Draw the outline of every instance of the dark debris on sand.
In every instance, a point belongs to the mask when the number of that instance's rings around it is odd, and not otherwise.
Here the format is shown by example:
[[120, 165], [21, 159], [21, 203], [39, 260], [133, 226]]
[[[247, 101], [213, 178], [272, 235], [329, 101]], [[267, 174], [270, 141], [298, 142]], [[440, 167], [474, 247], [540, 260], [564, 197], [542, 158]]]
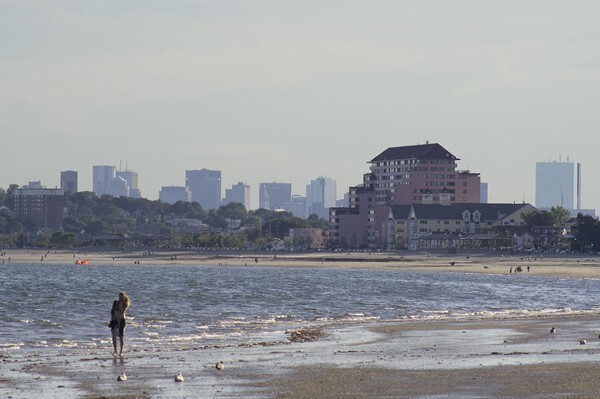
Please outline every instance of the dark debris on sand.
[[285, 332], [290, 335], [289, 340], [294, 343], [298, 343], [314, 341], [320, 338], [324, 335], [323, 331], [319, 328], [302, 328], [300, 329], [292, 330]]

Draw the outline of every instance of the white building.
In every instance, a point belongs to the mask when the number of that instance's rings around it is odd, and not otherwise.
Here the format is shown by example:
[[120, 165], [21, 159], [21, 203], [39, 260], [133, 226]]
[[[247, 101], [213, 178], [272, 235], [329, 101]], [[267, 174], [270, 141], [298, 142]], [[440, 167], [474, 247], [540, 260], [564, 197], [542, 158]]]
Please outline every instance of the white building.
[[581, 163], [576, 164], [572, 162], [536, 162], [536, 191], [535, 204], [538, 209], [548, 209], [552, 207], [560, 206], [569, 210], [580, 209], [581, 205]]
[[141, 198], [141, 192], [139, 189], [139, 178], [138, 173], [133, 171], [127, 170], [116, 171], [116, 176], [126, 180], [129, 191], [129, 197], [134, 198]]
[[103, 195], [111, 195], [115, 197], [125, 196], [123, 197], [141, 198], [141, 194], [138, 188], [138, 173], [129, 170], [123, 171], [117, 171], [115, 166], [104, 165], [102, 166], [97, 166], [93, 166], [93, 192], [99, 197]]

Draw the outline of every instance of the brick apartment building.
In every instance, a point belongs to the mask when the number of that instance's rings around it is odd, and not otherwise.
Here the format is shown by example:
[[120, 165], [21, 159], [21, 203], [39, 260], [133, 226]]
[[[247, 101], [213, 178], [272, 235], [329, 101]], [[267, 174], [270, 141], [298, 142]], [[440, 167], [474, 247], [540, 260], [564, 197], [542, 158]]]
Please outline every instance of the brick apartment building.
[[480, 203], [480, 177], [478, 173], [457, 170], [457, 158], [438, 143], [388, 148], [370, 161], [370, 172], [363, 175], [363, 185], [350, 188], [350, 202], [348, 208], [330, 208], [331, 239], [338, 241], [338, 245], [344, 245], [357, 248], [381, 248], [383, 244], [383, 225], [389, 214], [389, 206], [394, 205], [471, 203]]
[[65, 202], [64, 189], [32, 188], [14, 189], [14, 211], [17, 219], [23, 223], [28, 224], [34, 229], [47, 228], [55, 231], [61, 229], [63, 222], [63, 213]]

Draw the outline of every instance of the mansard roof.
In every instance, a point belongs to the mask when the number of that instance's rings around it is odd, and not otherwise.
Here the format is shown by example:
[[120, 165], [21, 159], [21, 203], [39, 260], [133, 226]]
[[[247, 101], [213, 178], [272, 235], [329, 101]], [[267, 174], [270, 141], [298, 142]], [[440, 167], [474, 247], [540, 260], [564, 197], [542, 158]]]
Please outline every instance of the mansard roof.
[[390, 147], [371, 160], [370, 163], [382, 161], [405, 159], [445, 159], [460, 160], [436, 142], [432, 144], [417, 145], [397, 147]]
[[471, 215], [477, 211], [481, 214], [481, 220], [499, 220], [518, 211], [529, 204], [495, 203], [458, 203], [450, 205], [430, 204], [396, 205], [391, 205], [392, 216], [397, 220], [406, 219], [410, 218], [410, 213], [413, 212], [416, 219], [424, 220], [428, 219], [437, 220], [462, 220], [464, 212], [468, 211]]

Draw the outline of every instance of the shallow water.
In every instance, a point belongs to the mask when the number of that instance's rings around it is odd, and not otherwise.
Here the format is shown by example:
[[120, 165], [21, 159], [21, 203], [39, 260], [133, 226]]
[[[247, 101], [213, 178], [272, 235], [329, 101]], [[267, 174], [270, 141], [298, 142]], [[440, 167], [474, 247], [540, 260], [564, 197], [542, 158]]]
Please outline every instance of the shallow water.
[[528, 275], [496, 275], [343, 269], [208, 266], [58, 265], [4, 264], [0, 276], [0, 351], [7, 352], [71, 348], [88, 349], [110, 347], [110, 331], [107, 325], [112, 302], [123, 289], [131, 296], [132, 304], [128, 312], [127, 344], [130, 348], [172, 349], [282, 341], [286, 339], [285, 330], [308, 326], [409, 319], [436, 319], [474, 317], [512, 318], [535, 314], [552, 314], [599, 311], [596, 297], [600, 289], [600, 280], [588, 279], [539, 277]]

